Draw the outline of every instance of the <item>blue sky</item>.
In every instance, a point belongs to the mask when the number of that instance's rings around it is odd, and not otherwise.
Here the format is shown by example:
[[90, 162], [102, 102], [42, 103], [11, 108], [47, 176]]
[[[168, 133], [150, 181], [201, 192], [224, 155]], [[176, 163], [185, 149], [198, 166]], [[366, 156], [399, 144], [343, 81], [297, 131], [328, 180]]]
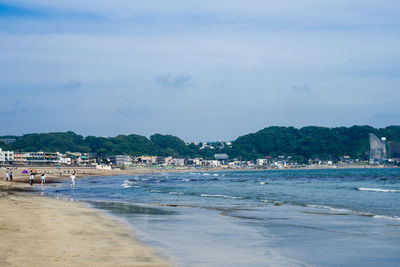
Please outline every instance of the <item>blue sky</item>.
[[0, 91], [1, 95], [0, 118], [2, 125], [0, 135], [72, 130], [83, 135], [109, 136], [134, 133], [148, 136], [154, 133], [173, 134], [187, 141], [232, 140], [241, 135], [274, 125], [301, 127], [311, 125], [334, 127], [368, 124], [377, 128], [400, 124], [400, 100], [400, 3], [396, 1], [289, 0], [277, 1], [259, 0], [201, 1], [160, 0], [156, 1], [114, 0], [59, 1], [47, 0], [0, 0]]

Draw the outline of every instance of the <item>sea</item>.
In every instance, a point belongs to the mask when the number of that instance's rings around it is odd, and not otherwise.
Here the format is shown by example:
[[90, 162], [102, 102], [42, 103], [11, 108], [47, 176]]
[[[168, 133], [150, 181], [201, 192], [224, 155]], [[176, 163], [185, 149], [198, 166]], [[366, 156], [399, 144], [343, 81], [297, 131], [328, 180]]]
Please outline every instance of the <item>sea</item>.
[[251, 171], [164, 173], [139, 174], [127, 176], [91, 177], [78, 180], [72, 189], [69, 182], [47, 186], [39, 190], [42, 195], [73, 201], [81, 201], [92, 207], [126, 222], [137, 234], [138, 239], [155, 248], [157, 252], [177, 266], [400, 266], [400, 168], [384, 168], [378, 169], [269, 170]]

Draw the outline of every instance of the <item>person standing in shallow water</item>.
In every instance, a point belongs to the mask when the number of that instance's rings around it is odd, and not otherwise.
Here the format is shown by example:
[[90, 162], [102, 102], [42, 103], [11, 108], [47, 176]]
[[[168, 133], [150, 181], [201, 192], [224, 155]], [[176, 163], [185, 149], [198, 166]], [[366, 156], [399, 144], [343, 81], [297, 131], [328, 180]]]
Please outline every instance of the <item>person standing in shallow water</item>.
[[45, 173], [42, 173], [41, 178], [41, 185], [43, 186], [46, 182], [46, 178]]
[[71, 182], [71, 188], [74, 188], [75, 186], [75, 179], [76, 177], [74, 173], [70, 176]]
[[29, 176], [29, 182], [32, 187], [34, 180], [34, 174], [32, 170], [31, 169]]
[[13, 181], [13, 173], [11, 170], [9, 177], [11, 182]]
[[5, 180], [8, 181], [9, 177], [9, 172], [8, 169], [5, 175]]

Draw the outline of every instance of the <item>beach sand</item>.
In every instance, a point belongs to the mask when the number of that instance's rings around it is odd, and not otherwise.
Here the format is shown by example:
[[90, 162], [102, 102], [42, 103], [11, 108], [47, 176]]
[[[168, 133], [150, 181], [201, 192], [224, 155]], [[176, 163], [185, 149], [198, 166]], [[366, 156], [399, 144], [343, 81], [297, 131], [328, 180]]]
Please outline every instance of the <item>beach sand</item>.
[[[189, 167], [165, 168], [143, 167], [128, 167], [121, 169], [117, 168], [110, 170], [100, 170], [93, 167], [75, 166], [71, 167], [65, 166], [58, 167], [52, 166], [15, 166], [11, 167], [0, 167], [0, 181], [5, 179], [6, 171], [13, 172], [14, 182], [27, 183], [29, 182], [29, 176], [28, 172], [32, 169], [35, 174], [35, 183], [40, 183], [40, 178], [42, 173], [46, 174], [47, 181], [51, 183], [56, 183], [69, 178], [71, 174], [75, 172], [77, 178], [81, 178], [93, 176], [105, 176], [128, 175], [155, 173], [195, 172], [218, 171], [233, 171], [233, 169], [213, 168], [207, 168], [193, 169]], [[21, 173], [25, 171], [28, 173]]]
[[87, 207], [83, 203], [52, 199], [33, 195], [23, 191], [29, 190], [29, 185], [0, 182], [0, 266], [172, 266], [168, 262], [159, 257], [151, 248], [135, 240], [134, 234], [130, 228], [122, 222]]

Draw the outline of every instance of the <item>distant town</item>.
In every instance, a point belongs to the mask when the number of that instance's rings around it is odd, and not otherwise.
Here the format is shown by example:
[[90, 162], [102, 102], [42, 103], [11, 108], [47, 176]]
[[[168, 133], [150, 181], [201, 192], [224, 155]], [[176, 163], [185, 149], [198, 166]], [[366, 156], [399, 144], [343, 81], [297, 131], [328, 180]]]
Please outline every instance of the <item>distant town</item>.
[[[211, 168], [234, 169], [246, 168], [261, 169], [274, 169], [295, 168], [315, 166], [354, 165], [378, 165], [397, 166], [400, 162], [399, 151], [400, 153], [400, 144], [392, 142], [390, 146], [390, 153], [387, 153], [387, 143], [385, 137], [379, 138], [370, 132], [369, 141], [370, 148], [368, 160], [355, 159], [348, 155], [343, 155], [336, 159], [329, 159], [311, 158], [306, 160], [306, 162], [299, 162], [291, 156], [281, 155], [274, 157], [270, 155], [252, 160], [240, 160], [237, 158], [230, 158], [228, 154], [224, 153], [215, 153], [213, 159], [182, 157], [146, 155], [140, 156], [125, 155], [127, 154], [105, 156], [98, 153], [68, 152], [63, 153], [57, 152], [49, 152], [43, 151], [29, 152], [3, 151], [0, 147], [0, 165], [5, 166], [46, 166], [50, 165], [55, 166], [89, 166], [98, 169], [110, 170], [114, 168], [137, 167], [174, 168], [190, 167], [193, 168]], [[7, 144], [14, 142], [12, 139], [0, 139], [3, 142]], [[215, 149], [210, 145], [204, 144], [201, 149]], [[225, 145], [232, 145], [229, 142]], [[389, 155], [396, 155], [396, 158]]]

